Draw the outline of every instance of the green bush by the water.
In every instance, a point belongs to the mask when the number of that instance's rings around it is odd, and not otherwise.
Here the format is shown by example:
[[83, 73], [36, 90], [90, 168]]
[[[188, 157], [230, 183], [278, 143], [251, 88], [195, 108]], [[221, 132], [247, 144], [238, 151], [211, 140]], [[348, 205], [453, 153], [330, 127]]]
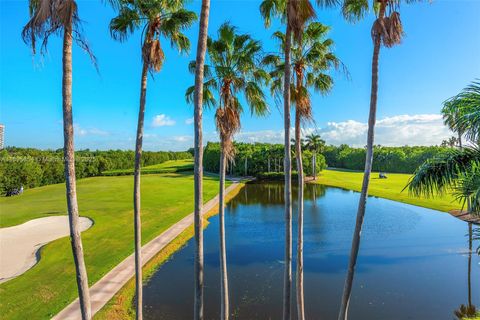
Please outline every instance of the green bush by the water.
[[[51, 150], [41, 150], [30, 148], [17, 148], [11, 147], [0, 151], [0, 192], [2, 195], [10, 191], [21, 187], [30, 188], [46, 185], [65, 182], [64, 173], [63, 149]], [[75, 151], [75, 169], [77, 178], [82, 178], [102, 175], [102, 172], [116, 170], [129, 169], [133, 167], [135, 155], [133, 151], [114, 150], [104, 151], [93, 151], [87, 150]], [[142, 153], [142, 166], [149, 166], [163, 163], [170, 160], [192, 159], [192, 155], [187, 152], [151, 152], [147, 151]]]
[[[235, 157], [233, 162], [229, 163], [227, 171], [230, 174], [244, 176], [258, 176], [260, 174], [277, 172], [283, 174], [283, 169], [284, 149], [283, 144], [256, 143], [252, 144], [244, 143], [235, 143]], [[205, 148], [203, 162], [205, 171], [216, 173], [219, 172], [220, 147], [219, 143], [208, 142]], [[302, 158], [303, 160], [304, 173], [309, 176], [313, 174], [313, 168], [312, 164], [313, 154], [311, 150], [303, 150]], [[316, 170], [317, 174], [326, 168], [326, 162], [323, 155], [317, 153], [316, 158]], [[292, 152], [292, 168], [296, 170], [296, 163], [295, 156]]]

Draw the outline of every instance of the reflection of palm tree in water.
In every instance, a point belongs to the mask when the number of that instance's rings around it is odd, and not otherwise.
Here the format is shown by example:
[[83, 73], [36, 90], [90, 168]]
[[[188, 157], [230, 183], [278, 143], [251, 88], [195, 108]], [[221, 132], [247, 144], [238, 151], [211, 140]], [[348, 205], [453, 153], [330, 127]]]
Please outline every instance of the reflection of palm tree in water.
[[[472, 250], [472, 243], [474, 239], [472, 227], [472, 223], [468, 223], [469, 232], [468, 235], [469, 239], [468, 262], [468, 304], [464, 305], [462, 304], [459, 308], [454, 311], [454, 315], [455, 315], [457, 319], [476, 318], [477, 312], [475, 305], [472, 304], [471, 280]], [[478, 233], [480, 229], [476, 229], [474, 233]], [[480, 238], [475, 237], [476, 241]], [[478, 249], [476, 251], [480, 253]]]

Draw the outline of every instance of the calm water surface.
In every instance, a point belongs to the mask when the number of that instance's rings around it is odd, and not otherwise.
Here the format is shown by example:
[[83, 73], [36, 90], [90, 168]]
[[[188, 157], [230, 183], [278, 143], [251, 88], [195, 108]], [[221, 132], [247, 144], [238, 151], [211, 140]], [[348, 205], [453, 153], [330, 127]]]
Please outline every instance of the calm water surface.
[[[460, 305], [469, 303], [468, 284], [469, 247], [468, 224], [443, 213], [370, 196], [368, 202], [356, 275], [350, 307], [350, 319], [455, 319], [453, 313]], [[233, 319], [280, 319], [282, 310], [284, 239], [283, 185], [274, 183], [248, 185], [228, 205], [226, 212], [226, 235], [231, 307]], [[305, 306], [307, 319], [336, 319], [347, 265], [359, 193], [316, 185], [306, 185], [304, 231], [305, 236], [304, 257]], [[194, 241], [190, 241], [156, 272], [144, 288], [145, 319], [169, 319], [176, 320], [191, 319], [193, 312], [193, 263]], [[205, 319], [219, 319], [219, 286], [218, 217], [212, 217], [205, 234]], [[472, 303], [480, 307], [480, 259], [475, 252], [471, 257], [470, 287]], [[294, 203], [294, 239], [296, 239], [296, 208]], [[480, 244], [473, 241], [474, 250]], [[294, 258], [296, 253], [294, 242]]]

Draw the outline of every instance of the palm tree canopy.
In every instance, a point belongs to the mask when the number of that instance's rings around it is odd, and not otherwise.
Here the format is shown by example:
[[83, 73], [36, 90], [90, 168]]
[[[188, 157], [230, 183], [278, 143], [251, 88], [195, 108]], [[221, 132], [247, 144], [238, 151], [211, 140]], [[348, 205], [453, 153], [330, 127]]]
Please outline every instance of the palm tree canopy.
[[306, 136], [306, 146], [309, 150], [317, 152], [322, 152], [325, 145], [325, 142], [322, 138], [321, 140], [321, 136], [317, 134], [311, 134]]
[[473, 143], [478, 144], [480, 140], [480, 81], [477, 80], [468, 86], [460, 93], [444, 102], [442, 112], [445, 124], [451, 129], [456, 132], [465, 133], [466, 137]]
[[342, 13], [346, 20], [352, 22], [356, 22], [364, 18], [371, 9], [377, 16], [377, 18], [373, 24], [371, 31], [371, 34], [373, 41], [379, 40], [385, 47], [391, 47], [401, 43], [404, 33], [402, 23], [400, 17], [400, 5], [403, 3], [410, 3], [424, 1], [422, 0], [343, 0], [342, 7]]
[[[288, 23], [293, 33], [294, 38], [300, 43], [301, 42], [305, 24], [316, 17], [316, 14], [312, 4], [309, 0], [263, 0], [260, 6], [260, 11], [262, 18], [263, 16], [265, 26], [269, 27], [273, 18], [279, 18], [284, 24], [287, 19], [287, 10], [288, 8], [288, 13], [289, 19]], [[316, 0], [316, 4], [320, 7], [334, 7], [340, 4], [341, 0]], [[287, 8], [287, 3], [290, 6]]]
[[[223, 141], [230, 141], [232, 136], [240, 129], [240, 118], [243, 108], [238, 95], [242, 93], [253, 115], [264, 115], [268, 112], [268, 108], [262, 86], [267, 85], [271, 79], [268, 72], [262, 69], [261, 60], [262, 49], [260, 42], [252, 39], [250, 35], [238, 33], [236, 28], [229, 23], [223, 23], [217, 33], [217, 39], [208, 38], [207, 44], [208, 56], [208, 62], [204, 67], [204, 106], [216, 106], [216, 124]], [[194, 87], [192, 86], [186, 90], [186, 99], [189, 103], [193, 101]], [[189, 64], [189, 70], [193, 73], [195, 69], [195, 60]]]
[[133, 33], [138, 29], [142, 29], [142, 61], [146, 62], [150, 71], [159, 71], [163, 64], [165, 58], [160, 39], [162, 37], [169, 40], [172, 47], [176, 48], [183, 53], [187, 52], [190, 48], [190, 41], [183, 31], [192, 25], [196, 21], [197, 16], [193, 11], [189, 11], [183, 8], [184, 2], [183, 0], [119, 0], [119, 14], [110, 21], [110, 31], [113, 38], [120, 41], [124, 41]]
[[[309, 89], [312, 89], [318, 93], [323, 94], [327, 94], [333, 86], [334, 81], [331, 75], [331, 70], [340, 70], [348, 75], [346, 68], [333, 51], [334, 44], [333, 40], [327, 37], [330, 30], [330, 28], [318, 22], [310, 22], [306, 27], [302, 36], [302, 42], [293, 46], [291, 50], [291, 66], [292, 70], [291, 93], [291, 101], [297, 108], [301, 107], [303, 118], [306, 120], [311, 118], [311, 110]], [[266, 55], [262, 62], [271, 68], [270, 75], [272, 79], [270, 89], [273, 95], [280, 99], [282, 95], [284, 72], [284, 63], [282, 53]], [[278, 41], [282, 51], [285, 45], [285, 34], [277, 30], [272, 36]]]
[[36, 46], [37, 38], [42, 39], [41, 52], [42, 54], [46, 52], [48, 42], [50, 35], [58, 34], [64, 30], [65, 26], [71, 26], [72, 37], [79, 47], [83, 49], [90, 57], [96, 68], [96, 57], [94, 56], [82, 34], [81, 23], [78, 15], [77, 4], [75, 0], [29, 0], [29, 10], [31, 18], [22, 30], [22, 38], [26, 44], [31, 45], [34, 55], [36, 52]]

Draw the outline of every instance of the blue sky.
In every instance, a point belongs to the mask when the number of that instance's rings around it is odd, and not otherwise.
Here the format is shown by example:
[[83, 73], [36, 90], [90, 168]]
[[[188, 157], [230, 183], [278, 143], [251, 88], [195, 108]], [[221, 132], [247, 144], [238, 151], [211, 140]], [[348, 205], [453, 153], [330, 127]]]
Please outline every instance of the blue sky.
[[[406, 35], [401, 45], [390, 49], [381, 49], [377, 142], [386, 145], [438, 144], [451, 133], [442, 125], [439, 113], [442, 101], [458, 92], [471, 81], [480, 76], [480, 0], [439, 0], [411, 5], [403, 5], [401, 13]], [[78, 0], [79, 13], [83, 23], [84, 33], [97, 58], [100, 72], [96, 72], [87, 55], [75, 46], [73, 54], [73, 104], [77, 148], [104, 149], [133, 149], [137, 117], [141, 66], [139, 33], [134, 33], [126, 43], [120, 43], [111, 39], [108, 30], [109, 22], [115, 12], [101, 1]], [[28, 19], [27, 1], [0, 0], [0, 122], [6, 125], [6, 145], [43, 148], [58, 148], [62, 146], [61, 79], [61, 38], [51, 37], [47, 56], [33, 56], [31, 51], [21, 40], [20, 31]], [[350, 81], [340, 74], [334, 74], [335, 86], [331, 93], [325, 97], [313, 95], [315, 124], [308, 125], [305, 132], [318, 131], [331, 144], [347, 143], [360, 146], [364, 144], [369, 102], [372, 43], [369, 30], [374, 19], [371, 15], [358, 24], [345, 23], [338, 10], [323, 10], [317, 9], [318, 20], [332, 27], [330, 36], [336, 43], [335, 50], [350, 72]], [[186, 32], [191, 39], [192, 49], [189, 55], [181, 55], [169, 46], [169, 41], [163, 41], [166, 59], [163, 69], [153, 79], [149, 78], [147, 99], [145, 148], [149, 150], [183, 150], [192, 145], [193, 126], [189, 120], [193, 115], [193, 108], [184, 101], [185, 89], [193, 83], [193, 76], [188, 73], [186, 64], [195, 57], [198, 23]], [[276, 50], [276, 44], [271, 39], [272, 32], [284, 28], [277, 23], [265, 30], [258, 9], [260, 1], [225, 1], [212, 0], [209, 34], [214, 36], [219, 26], [227, 20], [263, 43], [266, 52]], [[270, 104], [271, 114], [264, 118], [252, 118], [247, 111], [242, 118], [242, 132], [236, 136], [239, 141], [282, 142], [282, 115], [271, 99]], [[216, 140], [213, 111], [206, 111], [204, 120], [205, 140]], [[196, 0], [186, 6], [199, 13], [200, 1]]]

